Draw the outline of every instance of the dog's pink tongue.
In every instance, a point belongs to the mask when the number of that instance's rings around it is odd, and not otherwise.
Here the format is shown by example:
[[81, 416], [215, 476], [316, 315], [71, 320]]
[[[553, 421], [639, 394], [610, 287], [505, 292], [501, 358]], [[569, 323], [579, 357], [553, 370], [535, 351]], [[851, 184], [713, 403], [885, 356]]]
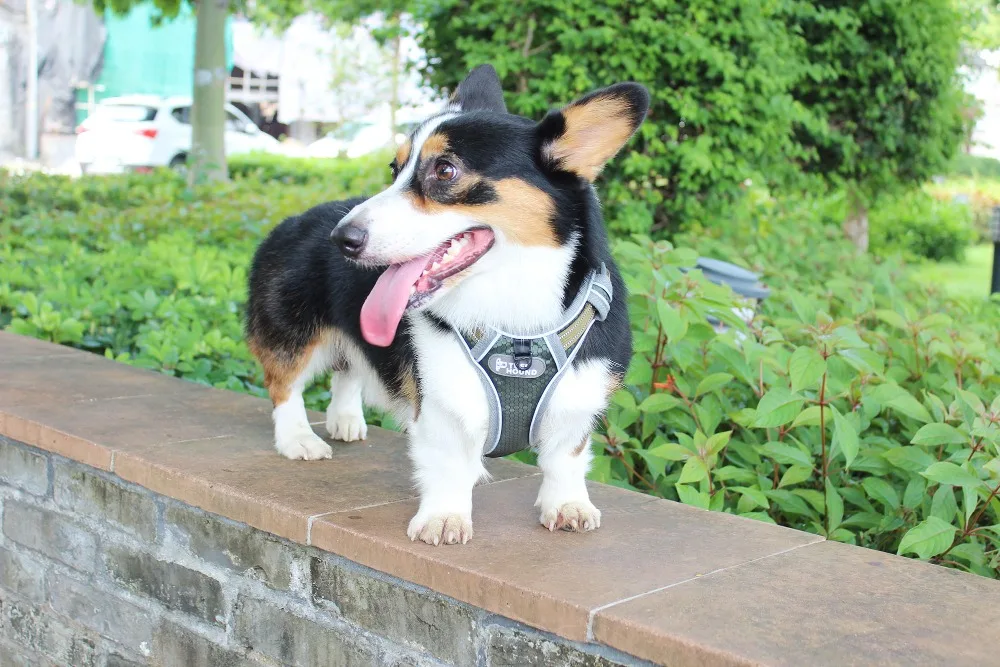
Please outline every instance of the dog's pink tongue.
[[410, 291], [428, 263], [428, 257], [421, 257], [401, 264], [391, 266], [382, 273], [360, 310], [360, 327], [364, 339], [371, 344], [382, 347], [390, 346], [394, 338], [400, 321], [410, 298]]

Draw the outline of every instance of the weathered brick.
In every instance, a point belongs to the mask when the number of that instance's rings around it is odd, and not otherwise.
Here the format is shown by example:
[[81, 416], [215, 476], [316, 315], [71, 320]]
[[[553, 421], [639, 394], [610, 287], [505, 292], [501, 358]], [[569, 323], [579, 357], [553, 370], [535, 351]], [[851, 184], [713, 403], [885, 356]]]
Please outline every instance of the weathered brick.
[[5, 640], [0, 637], [0, 666], [7, 667], [48, 667], [48, 660], [44, 659], [41, 655], [23, 646]]
[[487, 666], [492, 667], [547, 667], [551, 665], [558, 665], [568, 667], [625, 667], [626, 663], [617, 662], [598, 655], [583, 652], [571, 646], [553, 641], [541, 635], [516, 629], [495, 626], [489, 629], [489, 640], [487, 652]]
[[155, 623], [154, 615], [121, 598], [101, 591], [92, 586], [55, 573], [49, 577], [49, 598], [52, 608], [59, 613], [113, 640], [140, 655], [149, 648]]
[[8, 599], [4, 606], [4, 619], [8, 636], [17, 643], [47, 656], [59, 663], [80, 667], [93, 667], [97, 661], [97, 654], [93, 640], [76, 632], [71, 628], [36, 606]]
[[475, 660], [475, 648], [473, 642], [476, 630], [476, 613], [468, 607], [429, 592], [419, 592], [368, 574], [359, 567], [346, 565], [326, 558], [315, 557], [311, 559], [312, 593], [314, 601], [321, 604], [325, 601], [333, 603], [342, 616], [375, 633], [404, 644], [413, 645], [445, 661], [460, 664], [473, 664]]
[[204, 574], [177, 564], [163, 561], [144, 553], [133, 552], [117, 547], [111, 547], [105, 552], [103, 560], [108, 575], [132, 592], [154, 598], [169, 608], [196, 616], [210, 623], [225, 626], [225, 604], [221, 584], [216, 580]]
[[45, 565], [36, 558], [32, 559], [24, 555], [16, 553], [4, 548], [0, 548], [0, 586], [27, 600], [40, 603], [45, 599], [44, 577]]
[[[120, 655], [116, 653], [112, 653], [107, 656], [105, 663], [105, 667], [145, 667], [150, 663], [147, 661], [139, 662]], [[196, 663], [191, 663], [192, 667]]]
[[159, 626], [154, 634], [152, 654], [150, 658], [150, 664], [160, 667], [184, 667], [203, 666], [247, 667], [259, 664], [250, 660], [240, 651], [231, 650], [176, 624], [165, 621]]
[[110, 521], [131, 531], [141, 538], [151, 541], [156, 539], [157, 510], [153, 499], [148, 495], [126, 487], [98, 474], [91, 473], [78, 464], [57, 462], [54, 466], [54, 497], [58, 505], [76, 512], [93, 517], [101, 521]]
[[191, 551], [204, 560], [260, 580], [273, 589], [288, 590], [292, 584], [292, 572], [295, 565], [295, 554], [293, 549], [262, 532], [245, 525], [225, 521], [196, 509], [170, 504], [165, 511], [165, 520], [169, 528], [176, 531], [186, 540]]
[[262, 600], [241, 596], [238, 602], [235, 621], [235, 632], [237, 640], [243, 645], [281, 662], [296, 665], [336, 665], [340, 667], [368, 667], [379, 662], [376, 649], [358, 638], [296, 615]]
[[88, 572], [94, 569], [97, 539], [93, 534], [66, 518], [52, 512], [11, 500], [4, 502], [3, 523], [3, 532], [10, 539], [42, 553], [71, 567]]
[[40, 496], [46, 495], [48, 491], [48, 464], [46, 455], [32, 451], [23, 446], [16, 445], [12, 440], [0, 435], [0, 483], [8, 484], [32, 494]]

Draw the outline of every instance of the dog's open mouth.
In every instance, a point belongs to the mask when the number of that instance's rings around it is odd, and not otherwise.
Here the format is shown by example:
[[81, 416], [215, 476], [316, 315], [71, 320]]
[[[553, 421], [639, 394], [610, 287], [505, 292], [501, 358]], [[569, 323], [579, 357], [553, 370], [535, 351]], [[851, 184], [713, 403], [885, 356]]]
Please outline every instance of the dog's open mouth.
[[494, 244], [494, 233], [487, 228], [473, 228], [447, 240], [431, 253], [402, 263], [389, 266], [378, 279], [362, 307], [360, 317], [361, 332], [367, 342], [382, 347], [390, 345], [393, 340], [400, 321], [406, 309], [423, 306], [443, 284], [446, 279], [463, 271], [480, 259]]

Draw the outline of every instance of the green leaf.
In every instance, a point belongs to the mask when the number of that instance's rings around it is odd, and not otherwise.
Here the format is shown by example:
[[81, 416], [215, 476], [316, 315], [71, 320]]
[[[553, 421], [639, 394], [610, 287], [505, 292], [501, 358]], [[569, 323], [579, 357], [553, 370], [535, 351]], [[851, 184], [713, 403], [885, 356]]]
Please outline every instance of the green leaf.
[[828, 532], [831, 532], [839, 526], [843, 519], [844, 507], [843, 500], [837, 490], [828, 478], [825, 485], [826, 491], [826, 509], [828, 518], [827, 522]]
[[932, 515], [919, 524], [910, 529], [903, 537], [897, 550], [897, 554], [914, 553], [920, 558], [926, 560], [947, 550], [953, 543], [956, 530], [954, 526]]
[[935, 459], [925, 451], [915, 446], [900, 446], [887, 450], [881, 454], [891, 465], [910, 472], [922, 472], [935, 462]]
[[[806, 408], [798, 415], [792, 423], [792, 428], [800, 426], [815, 426], [820, 424], [820, 406], [813, 405]], [[828, 407], [824, 407], [825, 415], [825, 423], [829, 424], [833, 421], [833, 411]]]
[[670, 305], [661, 298], [657, 302], [657, 310], [661, 326], [668, 339], [669, 344], [675, 344], [681, 341], [684, 337], [688, 328], [688, 323], [682, 316], [678, 310]]
[[902, 316], [894, 311], [882, 309], [875, 312], [878, 319], [891, 326], [903, 330], [907, 329], [907, 322]]
[[694, 455], [694, 452], [676, 443], [664, 443], [648, 450], [649, 454], [656, 456], [669, 461], [677, 461], [684, 460]]
[[979, 478], [964, 468], [949, 462], [936, 462], [927, 468], [922, 474], [926, 478], [937, 483], [963, 487], [966, 486], [978, 486], [982, 483]]
[[733, 380], [733, 376], [728, 373], [714, 373], [703, 378], [699, 383], [695, 391], [695, 396], [697, 396], [717, 390]]
[[926, 483], [925, 479], [919, 476], [913, 476], [910, 480], [904, 492], [902, 503], [905, 508], [914, 509], [922, 503], [926, 493]]
[[701, 492], [689, 486], [682, 484], [676, 484], [675, 488], [682, 503], [705, 509], [709, 509], [710, 499], [707, 493]]
[[838, 412], [834, 410], [834, 440], [839, 446], [841, 451], [845, 457], [845, 468], [849, 468], [857, 455], [859, 448], [858, 434], [853, 424], [845, 417]]
[[652, 475], [653, 480], [664, 475], [667, 462], [667, 460], [654, 454], [650, 450], [634, 449], [633, 452], [642, 458], [645, 463], [647, 468]]
[[764, 492], [759, 489], [751, 487], [730, 487], [730, 489], [739, 493], [753, 501], [757, 507], [769, 508], [770, 504]]
[[811, 477], [813, 470], [811, 466], [793, 465], [786, 470], [779, 483], [778, 487], [781, 488], [798, 484], [807, 480]]
[[754, 428], [767, 428], [781, 426], [790, 422], [798, 416], [804, 401], [803, 397], [782, 387], [776, 387], [767, 392], [763, 397], [757, 407], [757, 415], [753, 423]]
[[632, 410], [636, 409], [636, 400], [633, 394], [628, 389], [619, 389], [612, 397], [611, 402], [620, 407], [627, 410]]
[[704, 446], [707, 454], [711, 455], [718, 454], [729, 442], [732, 432], [731, 430], [713, 434], [712, 436], [707, 439]]
[[789, 374], [793, 392], [798, 392], [804, 389], [810, 389], [818, 385], [826, 369], [826, 362], [816, 350], [808, 347], [798, 347], [792, 355], [789, 361]]
[[899, 494], [896, 490], [890, 483], [879, 477], [868, 477], [863, 480], [862, 485], [865, 490], [870, 497], [878, 501], [888, 509], [895, 510], [899, 508], [900, 504]]
[[761, 454], [773, 459], [780, 464], [791, 465], [798, 465], [807, 467], [811, 470], [813, 467], [813, 463], [811, 455], [793, 446], [779, 442], [769, 442], [756, 448]]
[[670, 394], [662, 393], [654, 393], [643, 400], [639, 407], [640, 412], [653, 413], [664, 412], [680, 405], [680, 400]]
[[682, 468], [678, 484], [696, 483], [708, 478], [708, 470], [703, 460], [697, 456], [693, 456], [687, 460]]
[[932, 417], [928, 411], [913, 395], [904, 392], [884, 404], [900, 413], [912, 418], [926, 423], [932, 421]]
[[947, 485], [939, 486], [932, 499], [931, 510], [931, 515], [948, 522], [954, 521], [958, 511], [958, 508], [953, 487]]
[[932, 423], [922, 426], [916, 433], [911, 441], [912, 445], [935, 446], [953, 444], [968, 444], [969, 438], [964, 435], [956, 428], [944, 423]]

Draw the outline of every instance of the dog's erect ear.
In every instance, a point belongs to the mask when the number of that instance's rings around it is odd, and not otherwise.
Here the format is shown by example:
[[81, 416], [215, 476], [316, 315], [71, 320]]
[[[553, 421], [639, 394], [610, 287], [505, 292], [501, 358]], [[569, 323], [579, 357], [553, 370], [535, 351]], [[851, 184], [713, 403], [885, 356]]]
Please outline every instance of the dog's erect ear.
[[550, 112], [538, 126], [538, 130], [542, 159], [549, 167], [574, 173], [590, 181], [594, 180], [608, 161], [620, 150], [644, 120], [650, 101], [646, 88], [636, 83], [620, 83], [587, 95], [559, 111]]
[[492, 65], [484, 64], [473, 69], [465, 80], [461, 82], [450, 100], [450, 104], [457, 105], [463, 112], [480, 111], [488, 111], [496, 113], [507, 113], [500, 78]]

